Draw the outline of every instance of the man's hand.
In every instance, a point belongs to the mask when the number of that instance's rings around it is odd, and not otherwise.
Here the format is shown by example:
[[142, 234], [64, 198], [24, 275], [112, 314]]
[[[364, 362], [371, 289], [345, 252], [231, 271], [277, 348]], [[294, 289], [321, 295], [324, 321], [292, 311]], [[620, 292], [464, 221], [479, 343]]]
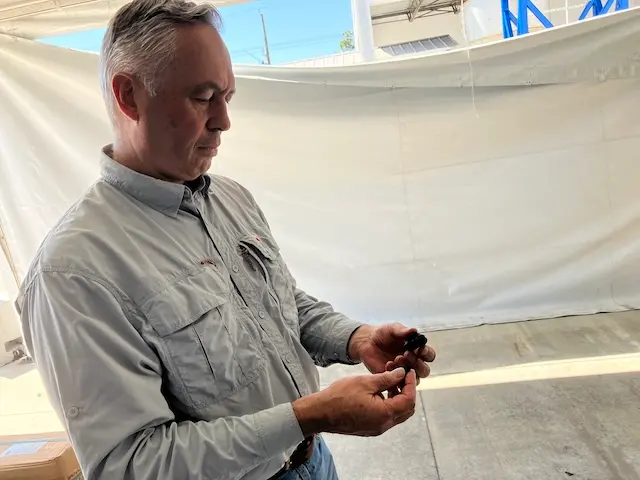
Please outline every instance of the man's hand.
[[[393, 371], [372, 375], [349, 377], [338, 381], [318, 393], [303, 397], [293, 402], [293, 408], [305, 437], [323, 432], [362, 436], [378, 436], [395, 426], [406, 421], [415, 413], [416, 397], [416, 378], [414, 370], [405, 375], [404, 369], [400, 368]], [[399, 391], [388, 398], [383, 397], [383, 392], [393, 390]]]
[[418, 384], [420, 378], [426, 378], [430, 373], [429, 363], [435, 361], [436, 351], [428, 345], [417, 351], [405, 353], [403, 349], [406, 338], [413, 332], [417, 332], [417, 328], [410, 328], [397, 323], [376, 327], [366, 325], [359, 327], [353, 335], [349, 344], [349, 354], [352, 359], [360, 361], [374, 374], [392, 370], [398, 367], [406, 367], [410, 369], [414, 369], [418, 377]]

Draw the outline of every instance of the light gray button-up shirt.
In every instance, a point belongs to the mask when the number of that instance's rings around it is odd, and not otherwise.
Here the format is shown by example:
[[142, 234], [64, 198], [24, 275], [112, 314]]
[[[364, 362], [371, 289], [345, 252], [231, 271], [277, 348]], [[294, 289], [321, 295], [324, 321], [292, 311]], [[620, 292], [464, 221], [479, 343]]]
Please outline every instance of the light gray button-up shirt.
[[204, 176], [192, 185], [173, 184], [136, 173], [111, 159], [108, 146], [102, 156], [102, 175], [79, 202], [72, 207], [46, 237], [27, 274], [16, 304], [20, 314], [25, 341], [37, 364], [50, 399], [58, 415], [63, 419], [86, 478], [147, 480], [232, 479], [265, 479], [278, 471], [303, 437], [290, 402], [319, 389], [317, 367], [350, 362], [346, 349], [351, 334], [360, 325], [299, 289], [283, 260], [263, 214], [249, 192], [234, 181], [220, 176]]

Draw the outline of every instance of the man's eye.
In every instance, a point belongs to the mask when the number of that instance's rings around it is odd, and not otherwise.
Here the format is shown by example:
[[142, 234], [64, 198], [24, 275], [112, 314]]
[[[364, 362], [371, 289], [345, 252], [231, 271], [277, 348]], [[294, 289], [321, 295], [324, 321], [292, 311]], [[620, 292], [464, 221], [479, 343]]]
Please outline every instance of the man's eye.
[[209, 103], [210, 101], [210, 99], [206, 98], [197, 98], [196, 101], [202, 103]]

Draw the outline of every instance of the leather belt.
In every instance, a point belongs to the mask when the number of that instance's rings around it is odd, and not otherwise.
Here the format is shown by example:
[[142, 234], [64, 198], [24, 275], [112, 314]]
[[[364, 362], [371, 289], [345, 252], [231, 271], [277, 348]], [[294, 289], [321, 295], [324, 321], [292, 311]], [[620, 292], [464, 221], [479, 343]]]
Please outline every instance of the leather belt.
[[301, 442], [282, 468], [273, 476], [268, 480], [276, 480], [286, 473], [299, 467], [311, 459], [315, 446], [315, 436], [306, 438], [303, 442]]

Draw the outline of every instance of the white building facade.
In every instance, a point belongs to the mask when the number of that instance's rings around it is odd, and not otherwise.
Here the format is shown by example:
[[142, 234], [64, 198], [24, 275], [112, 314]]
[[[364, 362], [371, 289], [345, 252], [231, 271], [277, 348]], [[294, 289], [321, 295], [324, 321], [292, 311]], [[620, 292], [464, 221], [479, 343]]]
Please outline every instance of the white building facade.
[[[352, 0], [355, 50], [336, 54], [293, 62], [288, 65], [322, 67], [349, 65], [363, 62], [387, 59], [391, 56], [417, 54], [428, 50], [443, 49], [503, 40], [501, 0]], [[537, 7], [555, 27], [576, 22], [585, 7], [586, 0], [532, 0]], [[538, 19], [530, 12], [529, 17], [529, 32], [535, 32], [544, 28]], [[511, 11], [517, 15], [518, 0], [510, 0]], [[630, 0], [630, 7], [640, 5], [640, 0]]]

